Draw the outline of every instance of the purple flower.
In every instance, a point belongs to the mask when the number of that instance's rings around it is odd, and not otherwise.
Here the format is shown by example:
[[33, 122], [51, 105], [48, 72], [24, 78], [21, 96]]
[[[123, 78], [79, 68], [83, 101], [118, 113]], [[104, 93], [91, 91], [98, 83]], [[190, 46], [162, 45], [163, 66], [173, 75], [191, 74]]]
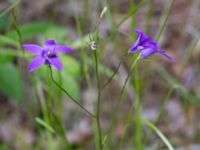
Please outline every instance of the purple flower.
[[149, 37], [141, 31], [138, 29], [135, 30], [138, 36], [138, 38], [134, 45], [132, 45], [130, 49], [131, 53], [135, 53], [139, 51], [142, 58], [147, 58], [151, 56], [152, 55], [157, 53], [162, 55], [169, 59], [170, 61], [174, 61], [174, 59], [168, 55], [167, 55], [165, 50], [159, 50], [158, 43], [154, 41]]
[[44, 47], [38, 46], [40, 45], [32, 44], [25, 44], [24, 43], [23, 48], [31, 52], [37, 56], [32, 60], [32, 62], [29, 67], [29, 72], [32, 72], [41, 67], [43, 64], [52, 65], [59, 70], [63, 70], [63, 67], [61, 61], [57, 55], [60, 52], [65, 52], [69, 53], [74, 51], [74, 50], [64, 45], [57, 45], [55, 40], [48, 40], [47, 42], [46, 40]]

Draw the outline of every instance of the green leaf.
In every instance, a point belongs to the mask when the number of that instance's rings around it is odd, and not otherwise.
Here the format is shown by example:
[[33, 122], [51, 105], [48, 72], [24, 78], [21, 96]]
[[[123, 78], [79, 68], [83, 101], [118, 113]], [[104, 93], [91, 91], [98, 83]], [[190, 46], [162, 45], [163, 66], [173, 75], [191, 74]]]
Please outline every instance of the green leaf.
[[8, 16], [3, 16], [1, 17], [0, 18], [0, 30], [4, 30], [8, 27], [11, 25], [9, 24], [11, 24]]
[[80, 79], [80, 72], [81, 74], [80, 66], [79, 62], [75, 59], [68, 55], [63, 55], [58, 57], [62, 58], [61, 59], [64, 67], [64, 71], [71, 76], [73, 76], [75, 78]]
[[[31, 23], [30, 23], [20, 26], [20, 28], [19, 28], [21, 32], [23, 38], [35, 36], [39, 34], [44, 34], [42, 33], [46, 32], [47, 29], [52, 26], [52, 24], [46, 23], [41, 23], [33, 22]], [[11, 38], [16, 40], [18, 37], [16, 31], [17, 30], [14, 30], [10, 31], [5, 35]]]
[[20, 47], [19, 46], [18, 42], [17, 42], [11, 38], [7, 36], [1, 35], [0, 36], [0, 44], [1, 46], [6, 45], [11, 45], [16, 47]]
[[9, 62], [5, 62], [0, 64], [0, 90], [7, 95], [13, 98], [19, 102], [19, 101], [23, 99], [24, 96], [23, 85], [22, 79], [20, 73], [19, 68], [16, 67], [16, 66]]
[[171, 144], [161, 131], [153, 124], [147, 120], [144, 119], [143, 122], [148, 126], [154, 131], [157, 133], [157, 134], [162, 140], [166, 145], [167, 146], [169, 150], [174, 150], [173, 146]]
[[[80, 85], [79, 87], [80, 81], [80, 65], [76, 60], [71, 57], [67, 55], [63, 55], [59, 58], [61, 58], [64, 68], [65, 69], [61, 72], [62, 81], [62, 85], [66, 91], [67, 90], [70, 94], [70, 95], [76, 99], [79, 99], [80, 97]], [[53, 68], [53, 72], [56, 80], [59, 81], [58, 70], [54, 69]]]
[[107, 143], [108, 136], [106, 136], [108, 135], [104, 136], [102, 143], [102, 145], [105, 145], [106, 141]]
[[50, 125], [46, 122], [40, 118], [38, 117], [36, 117], [35, 120], [37, 123], [44, 127], [48, 130], [53, 133], [55, 133], [55, 130], [50, 126], [52, 125]]
[[14, 57], [13, 55], [3, 55], [5, 56], [0, 55], [0, 63], [11, 61], [15, 58]]

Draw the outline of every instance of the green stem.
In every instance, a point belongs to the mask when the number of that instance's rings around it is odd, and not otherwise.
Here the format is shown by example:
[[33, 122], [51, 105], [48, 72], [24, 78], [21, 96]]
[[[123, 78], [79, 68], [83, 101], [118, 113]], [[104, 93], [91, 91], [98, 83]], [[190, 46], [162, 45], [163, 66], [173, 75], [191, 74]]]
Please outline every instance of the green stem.
[[1, 13], [0, 12], [0, 17], [4, 16], [4, 15], [16, 7], [21, 1], [22, 0], [17, 0], [5, 10]]
[[50, 74], [50, 76], [55, 85], [61, 90], [75, 103], [83, 110], [89, 115], [94, 118], [96, 119], [96, 117], [85, 108], [76, 100], [62, 87], [54, 80], [51, 66], [49, 66]]
[[175, 0], [172, 0], [172, 2], [169, 8], [166, 12], [167, 13], [163, 16], [163, 20], [159, 29], [158, 33], [156, 37], [156, 41], [158, 41], [160, 38], [167, 24], [167, 22], [169, 18], [171, 12], [175, 2]]
[[159, 113], [158, 114], [156, 118], [153, 122], [155, 125], [157, 123], [160, 118], [163, 114], [164, 113], [164, 109], [166, 105], [170, 99], [170, 98], [173, 93], [175, 88], [173, 87], [171, 87], [168, 92], [165, 98], [164, 99], [163, 103], [160, 107]]
[[97, 106], [96, 119], [98, 131], [98, 137], [99, 149], [101, 150], [103, 149], [102, 140], [101, 130], [100, 121], [100, 107], [101, 93], [101, 89], [99, 77], [98, 68], [98, 61], [96, 49], [94, 52], [95, 64], [96, 80], [97, 81], [98, 93]]
[[141, 56], [139, 54], [138, 56], [134, 61], [131, 66], [131, 67], [130, 71], [129, 71], [124, 83], [122, 89], [120, 93], [119, 99], [118, 103], [119, 102], [120, 105], [121, 101], [121, 100], [123, 96], [125, 89], [125, 88], [127, 84], [131, 74], [132, 74], [134, 68]]
[[108, 86], [111, 81], [112, 81], [114, 77], [117, 73], [122, 63], [122, 61], [120, 61], [120, 62], [117, 67], [117, 68], [110, 78], [106, 81], [106, 83], [102, 86], [101, 90], [102, 90]]
[[114, 126], [116, 123], [117, 116], [117, 112], [116, 110], [118, 110], [121, 103], [121, 100], [123, 96], [123, 94], [125, 90], [125, 88], [130, 78], [131, 73], [132, 73], [135, 66], [140, 58], [140, 55], [138, 55], [138, 56], [133, 62], [131, 66], [131, 67], [130, 71], [129, 71], [124, 83], [122, 88], [120, 94], [118, 101], [115, 107], [115, 109], [114, 108], [112, 113], [113, 115], [112, 121], [112, 125], [109, 130], [108, 133], [112, 134], [113, 128], [114, 130]]
[[142, 121], [141, 110], [141, 106], [140, 101], [139, 94], [136, 94], [136, 136], [137, 146], [138, 150], [143, 150], [142, 137]]
[[12, 12], [12, 16], [14, 27], [15, 25], [16, 33], [17, 33], [20, 46], [21, 51], [22, 49], [23, 57], [25, 57], [25, 55], [23, 45], [21, 31], [20, 32], [18, 21], [16, 16], [14, 10]]
[[[50, 123], [50, 119], [48, 111], [47, 105], [45, 101], [43, 93], [42, 92], [41, 93], [42, 89], [41, 85], [38, 85], [37, 87], [37, 91], [39, 98], [40, 106], [41, 104], [42, 113], [44, 117], [45, 123], [46, 121], [49, 125]], [[53, 140], [53, 136], [51, 132], [52, 131], [46, 130], [46, 134], [48, 142], [48, 148], [49, 150], [53, 150], [54, 148]]]

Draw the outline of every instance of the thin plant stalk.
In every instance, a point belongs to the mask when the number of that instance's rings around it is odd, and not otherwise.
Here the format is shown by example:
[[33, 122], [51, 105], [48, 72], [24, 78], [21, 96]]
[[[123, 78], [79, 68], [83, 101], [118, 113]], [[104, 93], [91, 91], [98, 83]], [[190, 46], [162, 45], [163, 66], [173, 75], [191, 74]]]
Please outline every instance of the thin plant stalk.
[[50, 74], [51, 79], [56, 86], [61, 90], [75, 103], [85, 112], [90, 116], [94, 118], [97, 118], [85, 108], [76, 100], [62, 87], [61, 87], [59, 83], [57, 83], [53, 77], [52, 69], [51, 66], [49, 66]]
[[156, 37], [156, 41], [160, 41], [159, 40], [166, 26], [170, 15], [174, 5], [175, 1], [176, 0], [172, 0], [172, 1], [169, 8], [167, 9], [162, 19], [161, 24], [159, 28], [158, 33]]
[[95, 49], [94, 53], [95, 65], [96, 81], [97, 81], [98, 95], [97, 102], [96, 119], [98, 134], [98, 141], [99, 147], [97, 147], [101, 150], [103, 149], [102, 138], [101, 128], [100, 121], [100, 108], [101, 102], [100, 104], [101, 100], [101, 89], [99, 75], [98, 66], [98, 62], [97, 53]]
[[119, 104], [117, 105], [120, 105], [121, 101], [122, 100], [125, 89], [128, 82], [131, 74], [132, 74], [133, 70], [137, 63], [140, 58], [140, 55], [138, 55], [138, 56], [133, 62], [131, 66], [131, 67], [130, 71], [129, 71], [124, 83], [120, 93], [119, 100], [118, 99]]
[[143, 150], [143, 142], [142, 138], [143, 132], [142, 117], [141, 112], [140, 94], [140, 81], [138, 75], [138, 67], [136, 64], [136, 67], [134, 69], [134, 78], [135, 94], [136, 110], [136, 122], [135, 120], [136, 128], [136, 141], [137, 149], [139, 150]]
[[119, 63], [116, 69], [110, 77], [103, 85], [101, 88], [101, 91], [103, 91], [110, 83], [118, 72], [119, 69], [127, 55], [128, 54], [124, 55], [123, 57]]
[[124, 143], [126, 138], [125, 138], [127, 131], [133, 120], [132, 118], [133, 118], [132, 114], [134, 109], [134, 104], [132, 104], [127, 118], [126, 121], [125, 125], [121, 139], [118, 149], [119, 150], [124, 149], [122, 148], [123, 144]]
[[[41, 85], [38, 85], [37, 87], [37, 91], [39, 98], [39, 100], [41, 107], [45, 122], [49, 123], [50, 121], [50, 119], [48, 113], [47, 104], [45, 102], [43, 93], [42, 92], [41, 93], [42, 89]], [[53, 150], [54, 148], [53, 142], [53, 138], [52, 133], [48, 130], [46, 130], [46, 134], [48, 142], [48, 146], [49, 150]]]
[[21, 1], [22, 0], [16, 0], [13, 4], [8, 7], [7, 9], [0, 13], [0, 17], [4, 16], [6, 14], [17, 6]]
[[165, 98], [164, 99], [163, 103], [160, 108], [159, 111], [159, 112], [156, 118], [153, 122], [155, 125], [157, 123], [160, 118], [163, 114], [164, 113], [164, 109], [166, 105], [170, 99], [170, 98], [173, 93], [175, 89], [175, 87], [171, 87], [168, 91], [168, 92]]
[[116, 124], [117, 115], [117, 111], [116, 110], [118, 110], [122, 100], [123, 94], [125, 90], [127, 84], [130, 78], [134, 68], [135, 67], [137, 63], [140, 58], [140, 55], [138, 55], [138, 56], [133, 62], [131, 66], [131, 67], [130, 71], [129, 71], [124, 83], [122, 89], [121, 89], [119, 98], [115, 107], [115, 109], [114, 108], [112, 114], [113, 114], [111, 126], [108, 132], [108, 134], [113, 134], [114, 125]]
[[113, 79], [117, 73], [122, 63], [122, 62], [121, 60], [113, 74], [111, 76], [105, 83], [101, 88], [101, 90], [105, 89], [110, 83]]

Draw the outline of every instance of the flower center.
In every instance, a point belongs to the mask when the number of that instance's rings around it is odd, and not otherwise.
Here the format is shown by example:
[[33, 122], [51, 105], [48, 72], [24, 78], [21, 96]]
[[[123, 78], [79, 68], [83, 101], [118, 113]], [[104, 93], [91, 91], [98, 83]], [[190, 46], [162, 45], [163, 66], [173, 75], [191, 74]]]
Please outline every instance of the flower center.
[[56, 57], [56, 54], [52, 53], [50, 53], [46, 55], [48, 58], [52, 58]]
[[57, 56], [53, 50], [54, 49], [44, 49], [42, 53], [42, 57], [46, 59], [51, 58], [57, 57]]

